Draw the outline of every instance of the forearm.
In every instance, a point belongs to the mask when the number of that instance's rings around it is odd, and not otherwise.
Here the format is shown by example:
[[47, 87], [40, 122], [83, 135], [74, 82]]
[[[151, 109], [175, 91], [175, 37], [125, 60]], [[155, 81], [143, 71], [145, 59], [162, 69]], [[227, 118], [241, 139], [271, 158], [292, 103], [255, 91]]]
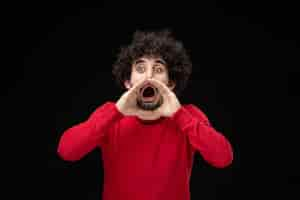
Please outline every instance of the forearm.
[[100, 107], [90, 116], [88, 120], [72, 127], [66, 130], [61, 137], [59, 143], [57, 151], [59, 155], [65, 160], [74, 161], [81, 159], [81, 158], [92, 150], [103, 140], [109, 129], [113, 124], [123, 117], [121, 113], [119, 113], [115, 106], [111, 103], [106, 103]]
[[213, 128], [205, 118], [195, 117], [190, 114], [186, 109], [182, 108], [174, 115], [174, 119], [178, 125], [181, 131], [188, 136], [191, 146], [200, 153], [206, 161], [215, 167], [220, 167], [218, 168], [225, 167], [230, 165], [233, 159], [233, 152], [232, 147], [228, 140], [220, 133]]

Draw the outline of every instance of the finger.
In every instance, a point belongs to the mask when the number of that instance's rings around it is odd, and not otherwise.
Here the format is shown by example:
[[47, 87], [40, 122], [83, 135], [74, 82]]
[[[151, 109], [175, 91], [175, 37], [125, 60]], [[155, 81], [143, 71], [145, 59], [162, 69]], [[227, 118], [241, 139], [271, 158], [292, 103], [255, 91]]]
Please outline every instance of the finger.
[[153, 79], [149, 79], [149, 82], [153, 84], [154, 86], [158, 88], [159, 92], [164, 96], [170, 96], [170, 90], [165, 84], [160, 81]]
[[136, 94], [134, 95], [139, 95], [139, 92], [140, 90], [143, 86], [145, 84], [148, 82], [146, 79], [141, 79], [143, 80], [139, 80], [130, 90], [130, 92]]

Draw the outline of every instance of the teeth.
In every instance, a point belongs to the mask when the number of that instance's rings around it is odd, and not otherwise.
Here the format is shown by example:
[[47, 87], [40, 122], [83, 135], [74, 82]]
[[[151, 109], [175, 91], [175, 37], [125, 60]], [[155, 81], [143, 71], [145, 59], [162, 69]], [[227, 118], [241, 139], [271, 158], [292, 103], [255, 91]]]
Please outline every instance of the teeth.
[[143, 97], [142, 99], [145, 101], [154, 101], [155, 100], [155, 96], [151, 96], [153, 97]]

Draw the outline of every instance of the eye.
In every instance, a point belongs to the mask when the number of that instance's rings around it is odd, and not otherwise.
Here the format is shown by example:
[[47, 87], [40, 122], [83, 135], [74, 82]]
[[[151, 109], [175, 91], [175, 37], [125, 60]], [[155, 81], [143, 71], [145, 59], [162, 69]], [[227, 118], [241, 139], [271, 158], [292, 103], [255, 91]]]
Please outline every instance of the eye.
[[155, 70], [159, 73], [162, 73], [163, 72], [163, 68], [161, 67], [159, 67]]
[[144, 72], [145, 68], [144, 70], [144, 66], [140, 65], [137, 65], [136, 68], [137, 71], [140, 72]]

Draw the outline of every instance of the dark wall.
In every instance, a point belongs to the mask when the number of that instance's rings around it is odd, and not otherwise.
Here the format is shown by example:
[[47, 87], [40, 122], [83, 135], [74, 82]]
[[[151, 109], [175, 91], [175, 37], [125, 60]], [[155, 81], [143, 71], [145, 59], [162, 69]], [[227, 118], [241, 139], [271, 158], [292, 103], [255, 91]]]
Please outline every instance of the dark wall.
[[[96, 8], [83, 8], [79, 6], [59, 5], [21, 5], [16, 8], [7, 8], [4, 18], [3, 33], [3, 64], [1, 76], [3, 116], [10, 123], [3, 123], [6, 131], [4, 135], [12, 138], [5, 142], [8, 159], [14, 163], [14, 179], [20, 188], [24, 188], [33, 175], [37, 175], [38, 190], [24, 189], [25, 193], [32, 192], [41, 197], [49, 197], [57, 199], [101, 199], [103, 171], [99, 150], [95, 150], [78, 162], [72, 163], [61, 160], [56, 153], [58, 142], [64, 130], [84, 120], [100, 105], [109, 100], [116, 101], [122, 93], [115, 85], [112, 78], [111, 67], [120, 46], [130, 42], [132, 34], [135, 30], [170, 28], [178, 39], [183, 41], [191, 56], [193, 63], [193, 74], [180, 102], [196, 104], [205, 112], [214, 126], [228, 137], [234, 148], [234, 160], [233, 165], [223, 170], [213, 168], [206, 164], [199, 155], [196, 156], [191, 181], [191, 199], [210, 199], [267, 197], [280, 195], [284, 197], [296, 195], [296, 189], [299, 185], [299, 159], [297, 153], [297, 117], [293, 117], [299, 112], [299, 90], [297, 86], [299, 75], [299, 32], [296, 28], [298, 15], [293, 5], [260, 4], [252, 1], [241, 3], [232, 1], [227, 3], [213, 2], [209, 3], [201, 2], [196, 5], [174, 3], [170, 5], [150, 2], [140, 5], [121, 3], [104, 3]], [[42, 171], [46, 165], [46, 172]]]

